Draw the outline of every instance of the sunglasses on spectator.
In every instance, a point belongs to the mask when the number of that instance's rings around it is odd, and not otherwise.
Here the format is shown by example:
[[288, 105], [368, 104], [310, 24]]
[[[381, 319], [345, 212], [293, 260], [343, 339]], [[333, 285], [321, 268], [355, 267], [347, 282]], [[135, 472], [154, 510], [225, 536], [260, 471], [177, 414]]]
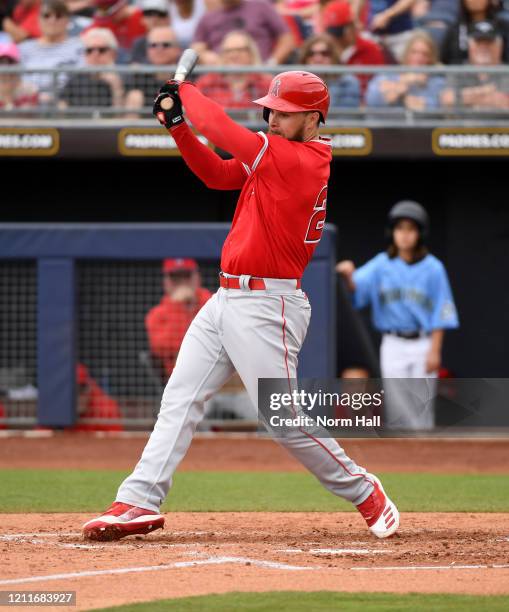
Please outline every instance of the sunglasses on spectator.
[[193, 272], [189, 270], [175, 270], [177, 271], [169, 272], [165, 273], [165, 276], [173, 280], [187, 280], [192, 278]]
[[222, 52], [227, 54], [229, 53], [246, 52], [250, 52], [250, 48], [246, 46], [242, 47], [230, 48], [224, 48], [223, 47]]
[[88, 55], [92, 54], [93, 52], [97, 52], [102, 55], [106, 53], [111, 50], [111, 48], [107, 46], [99, 46], [95, 47], [87, 47], [84, 52]]
[[66, 15], [62, 14], [53, 13], [49, 12], [45, 12], [40, 14], [43, 19], [49, 19], [52, 17], [54, 17], [56, 19], [60, 19], [66, 17]]
[[175, 46], [174, 42], [164, 41], [162, 42], [153, 42], [148, 44], [149, 49], [150, 48], [170, 48]]
[[158, 17], [162, 18], [168, 16], [168, 13], [166, 12], [155, 10], [145, 10], [147, 11], [143, 11], [143, 16], [148, 17]]
[[308, 56], [314, 56], [319, 55], [325, 57], [330, 57], [331, 53], [329, 49], [311, 49], [309, 52]]

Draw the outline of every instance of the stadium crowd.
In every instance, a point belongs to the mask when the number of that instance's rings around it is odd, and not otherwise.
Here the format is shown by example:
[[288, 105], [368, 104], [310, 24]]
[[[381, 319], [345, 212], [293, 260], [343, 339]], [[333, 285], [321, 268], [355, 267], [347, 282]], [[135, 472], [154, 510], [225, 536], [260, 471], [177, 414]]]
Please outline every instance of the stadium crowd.
[[[131, 117], [151, 106], [154, 96], [168, 71], [117, 73], [115, 65], [164, 66], [175, 64], [184, 48], [191, 46], [199, 52], [202, 66], [228, 66], [230, 72], [203, 74], [196, 79], [196, 86], [226, 108], [244, 109], [267, 90], [271, 75], [263, 72], [263, 66], [302, 64], [322, 68], [335, 65], [408, 66], [408, 72], [368, 74], [326, 75], [334, 108], [401, 108], [416, 111], [454, 108], [509, 109], [509, 75], [483, 73], [483, 67], [504, 65], [509, 59], [509, 2], [505, 0], [132, 0], [25, 0], [0, 0], [0, 105], [0, 109], [59, 107], [112, 107], [129, 111]], [[451, 78], [414, 71], [417, 66], [464, 65], [478, 66], [480, 71]], [[1, 72], [2, 65], [20, 66], [27, 73]], [[233, 73], [233, 66], [253, 66], [253, 73]], [[102, 68], [95, 72], [71, 72], [81, 66]], [[36, 73], [36, 69], [58, 69], [57, 73]]]

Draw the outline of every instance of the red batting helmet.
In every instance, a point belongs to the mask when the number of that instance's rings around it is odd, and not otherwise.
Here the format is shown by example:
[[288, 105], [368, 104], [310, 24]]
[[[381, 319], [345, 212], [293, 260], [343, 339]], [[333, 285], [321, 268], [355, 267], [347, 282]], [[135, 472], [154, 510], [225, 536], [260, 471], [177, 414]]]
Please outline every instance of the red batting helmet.
[[284, 112], [295, 112], [316, 111], [320, 113], [320, 120], [325, 123], [329, 107], [330, 98], [327, 86], [324, 81], [313, 73], [302, 71], [287, 71], [279, 74], [274, 77], [270, 85], [268, 95], [253, 101], [264, 107], [263, 114], [264, 121], [268, 121], [270, 110], [276, 110]]

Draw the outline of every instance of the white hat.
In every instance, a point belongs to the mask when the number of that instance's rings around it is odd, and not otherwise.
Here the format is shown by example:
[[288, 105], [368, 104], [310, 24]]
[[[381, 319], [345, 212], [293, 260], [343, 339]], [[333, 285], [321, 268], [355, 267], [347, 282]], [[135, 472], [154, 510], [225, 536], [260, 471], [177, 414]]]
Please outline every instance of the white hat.
[[167, 13], [169, 12], [169, 5], [168, 0], [139, 0], [138, 5], [142, 11], [157, 11]]

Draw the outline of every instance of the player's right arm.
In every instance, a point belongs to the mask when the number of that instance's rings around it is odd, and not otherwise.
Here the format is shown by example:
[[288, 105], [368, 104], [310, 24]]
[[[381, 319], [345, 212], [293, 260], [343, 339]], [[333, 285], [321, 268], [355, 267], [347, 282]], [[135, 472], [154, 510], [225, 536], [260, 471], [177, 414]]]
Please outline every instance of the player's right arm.
[[187, 165], [209, 188], [221, 190], [234, 190], [241, 189], [247, 178], [247, 174], [243, 167], [236, 159], [224, 160], [199, 140], [186, 123], [181, 124], [169, 130], [183, 156]]
[[353, 274], [355, 270], [355, 264], [350, 260], [341, 260], [336, 266], [336, 272], [340, 274], [344, 279], [350, 291], [355, 291], [355, 284], [353, 280]]

